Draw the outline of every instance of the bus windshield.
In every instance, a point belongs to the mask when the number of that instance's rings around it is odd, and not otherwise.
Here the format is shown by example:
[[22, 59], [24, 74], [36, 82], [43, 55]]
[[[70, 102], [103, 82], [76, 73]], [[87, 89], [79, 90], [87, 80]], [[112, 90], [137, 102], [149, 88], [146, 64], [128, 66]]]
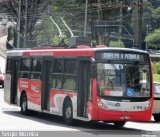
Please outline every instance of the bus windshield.
[[[149, 64], [131, 64], [125, 63], [117, 64], [101, 63], [97, 63], [97, 73], [98, 91], [98, 95], [101, 96], [105, 96], [124, 97], [150, 97], [151, 93], [150, 77], [150, 73]], [[145, 85], [144, 83], [145, 81]]]

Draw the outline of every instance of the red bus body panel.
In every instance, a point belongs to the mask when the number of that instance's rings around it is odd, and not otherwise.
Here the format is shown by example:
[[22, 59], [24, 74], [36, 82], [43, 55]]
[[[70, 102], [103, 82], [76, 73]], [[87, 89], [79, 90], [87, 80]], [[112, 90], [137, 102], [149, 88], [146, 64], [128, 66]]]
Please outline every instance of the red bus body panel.
[[31, 80], [23, 79], [19, 79], [18, 83], [20, 92], [21, 94], [24, 90], [26, 92], [29, 103], [30, 102], [37, 105], [41, 105], [41, 90], [42, 84], [40, 83], [43, 83], [39, 80]]
[[[93, 97], [92, 103], [90, 100], [88, 103], [88, 112], [91, 117], [91, 120], [102, 121], [149, 121], [151, 120], [153, 104], [153, 98], [151, 98], [150, 97], [149, 102], [151, 102], [151, 106], [147, 110], [143, 111], [137, 111], [139, 112], [133, 111], [119, 111], [109, 110], [105, 110], [99, 107], [98, 107], [97, 103], [97, 99], [99, 98], [97, 95], [97, 89], [96, 84], [97, 86], [96, 79], [94, 79], [93, 82], [93, 95], [92, 99]], [[153, 96], [153, 93], [152, 94]]]
[[83, 50], [85, 49], [77, 49], [76, 51], [73, 49], [63, 49], [59, 50], [61, 49], [49, 50], [37, 50], [39, 51], [35, 50], [25, 51], [23, 52], [23, 56], [53, 56], [58, 57], [67, 56], [65, 57], [69, 56], [67, 57], [71, 56], [75, 57], [82, 56], [80, 57], [84, 56], [89, 57], [93, 57], [93, 58], [95, 57], [95, 53], [93, 49], [91, 48], [87, 49]]
[[122, 111], [106, 110], [103, 109], [98, 107], [99, 106], [95, 106], [91, 104], [89, 104], [88, 109], [91, 116], [91, 120], [102, 121], [150, 121], [151, 119], [152, 112], [152, 108], [151, 106], [148, 110], [144, 111], [134, 112], [135, 111], [131, 112], [132, 111], [128, 112]]

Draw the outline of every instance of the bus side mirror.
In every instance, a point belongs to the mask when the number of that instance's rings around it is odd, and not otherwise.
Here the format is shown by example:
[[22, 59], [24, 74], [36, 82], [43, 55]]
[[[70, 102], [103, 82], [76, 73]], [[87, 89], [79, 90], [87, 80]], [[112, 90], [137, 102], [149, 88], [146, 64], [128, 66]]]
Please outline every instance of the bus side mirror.
[[91, 71], [90, 71], [91, 73], [91, 77], [94, 78], [96, 77], [96, 66], [95, 65], [91, 65]]

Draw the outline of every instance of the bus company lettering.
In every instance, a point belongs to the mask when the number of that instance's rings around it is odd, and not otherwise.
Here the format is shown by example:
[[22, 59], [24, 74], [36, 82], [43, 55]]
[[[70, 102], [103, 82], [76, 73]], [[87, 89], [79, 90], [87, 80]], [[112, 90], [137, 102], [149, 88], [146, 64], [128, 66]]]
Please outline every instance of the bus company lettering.
[[32, 52], [31, 51], [30, 56], [52, 56], [55, 55], [51, 52]]
[[31, 90], [35, 92], [39, 92], [39, 86], [38, 85], [34, 86], [36, 85], [31, 85]]
[[28, 82], [26, 81], [20, 81], [20, 87], [23, 88], [28, 88]]

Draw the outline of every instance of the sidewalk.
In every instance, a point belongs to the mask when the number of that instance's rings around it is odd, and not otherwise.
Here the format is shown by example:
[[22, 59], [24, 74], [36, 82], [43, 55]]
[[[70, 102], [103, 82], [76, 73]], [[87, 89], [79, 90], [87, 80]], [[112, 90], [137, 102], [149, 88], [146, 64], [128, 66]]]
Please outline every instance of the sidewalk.
[[20, 111], [20, 108], [16, 106], [12, 105], [7, 104], [9, 103], [4, 102], [4, 90], [2, 89], [0, 89], [0, 113], [2, 113], [4, 111]]

